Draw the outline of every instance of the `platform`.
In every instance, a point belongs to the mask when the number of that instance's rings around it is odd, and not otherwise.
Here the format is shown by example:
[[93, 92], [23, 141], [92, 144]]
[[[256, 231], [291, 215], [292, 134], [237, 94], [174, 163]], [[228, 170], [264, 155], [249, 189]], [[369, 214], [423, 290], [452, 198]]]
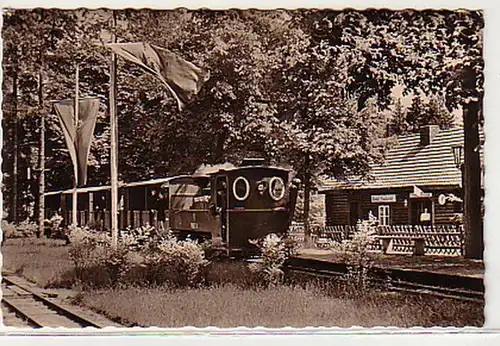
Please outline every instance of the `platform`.
[[[427, 255], [423, 256], [401, 255], [385, 255], [378, 252], [372, 252], [375, 267], [385, 268], [411, 269], [415, 270], [471, 277], [484, 278], [484, 262], [480, 260], [465, 259], [458, 256], [443, 256]], [[299, 249], [297, 257], [308, 258], [332, 262], [342, 262], [342, 258], [335, 251], [315, 248], [309, 249]]]

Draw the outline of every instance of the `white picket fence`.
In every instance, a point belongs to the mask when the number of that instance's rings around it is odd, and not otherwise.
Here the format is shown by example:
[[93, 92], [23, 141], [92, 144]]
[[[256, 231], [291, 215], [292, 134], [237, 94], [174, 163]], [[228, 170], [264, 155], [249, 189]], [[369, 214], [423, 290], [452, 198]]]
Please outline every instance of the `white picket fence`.
[[[459, 256], [463, 255], [464, 238], [463, 225], [455, 224], [437, 224], [435, 225], [401, 225], [377, 226], [377, 235], [387, 238], [394, 237], [392, 241], [392, 248], [395, 252], [402, 253], [413, 253], [414, 239], [417, 237], [425, 239], [425, 253], [435, 255], [448, 255]], [[327, 240], [339, 242], [351, 238], [356, 231], [356, 226], [348, 225], [333, 225], [324, 227], [311, 227], [311, 232], [315, 240], [320, 244]], [[293, 224], [290, 228], [289, 235], [299, 242], [303, 242], [304, 238], [304, 228], [302, 224]], [[377, 240], [371, 246], [371, 250], [381, 250], [381, 242]]]

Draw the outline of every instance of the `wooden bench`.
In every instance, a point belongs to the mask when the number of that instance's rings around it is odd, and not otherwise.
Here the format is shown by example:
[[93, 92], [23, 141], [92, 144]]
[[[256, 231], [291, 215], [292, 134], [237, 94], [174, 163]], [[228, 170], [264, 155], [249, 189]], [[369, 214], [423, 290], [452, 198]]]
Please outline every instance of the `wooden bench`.
[[421, 256], [425, 254], [425, 238], [420, 236], [412, 236], [390, 235], [379, 235], [375, 237], [380, 240], [381, 244], [382, 251], [385, 255], [392, 249], [394, 240], [398, 239], [413, 240], [413, 255], [417, 256]]

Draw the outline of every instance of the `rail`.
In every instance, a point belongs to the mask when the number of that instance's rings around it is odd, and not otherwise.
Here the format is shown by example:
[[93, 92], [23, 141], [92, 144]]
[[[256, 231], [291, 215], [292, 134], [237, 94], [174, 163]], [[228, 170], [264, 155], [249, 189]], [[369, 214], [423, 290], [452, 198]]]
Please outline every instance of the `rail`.
[[3, 292], [2, 303], [4, 305], [20, 319], [25, 321], [31, 326], [37, 328], [45, 327], [49, 326], [54, 327], [89, 327], [102, 328], [106, 325], [101, 322], [95, 321], [86, 316], [84, 316], [70, 307], [66, 306], [50, 297], [44, 297], [41, 292], [37, 292], [26, 284], [20, 283], [17, 277], [7, 276], [2, 276], [2, 288]]
[[[371, 281], [383, 284], [388, 290], [410, 293], [431, 295], [446, 298], [484, 303], [484, 283], [482, 278], [467, 276], [453, 275], [408, 269], [371, 267], [367, 275]], [[344, 263], [336, 263], [307, 258], [294, 257], [288, 260], [286, 267], [287, 271], [329, 279], [334, 278], [341, 278], [348, 273], [348, 266]]]

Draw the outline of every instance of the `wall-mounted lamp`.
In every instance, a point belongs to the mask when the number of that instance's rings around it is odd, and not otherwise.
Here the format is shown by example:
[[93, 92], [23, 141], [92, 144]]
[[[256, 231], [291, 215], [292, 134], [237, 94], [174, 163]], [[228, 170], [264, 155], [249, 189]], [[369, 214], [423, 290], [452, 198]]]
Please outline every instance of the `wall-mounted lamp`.
[[408, 200], [406, 199], [404, 199], [404, 207], [408, 207]]
[[452, 149], [454, 160], [455, 165], [459, 170], [461, 167], [463, 162], [462, 160], [463, 150], [463, 146], [457, 145], [458, 146], [453, 146]]
[[452, 147], [452, 151], [453, 153], [455, 166], [461, 171], [461, 178], [460, 185], [463, 189], [464, 183], [464, 175], [463, 170], [464, 166], [463, 161], [463, 146], [457, 145]]

